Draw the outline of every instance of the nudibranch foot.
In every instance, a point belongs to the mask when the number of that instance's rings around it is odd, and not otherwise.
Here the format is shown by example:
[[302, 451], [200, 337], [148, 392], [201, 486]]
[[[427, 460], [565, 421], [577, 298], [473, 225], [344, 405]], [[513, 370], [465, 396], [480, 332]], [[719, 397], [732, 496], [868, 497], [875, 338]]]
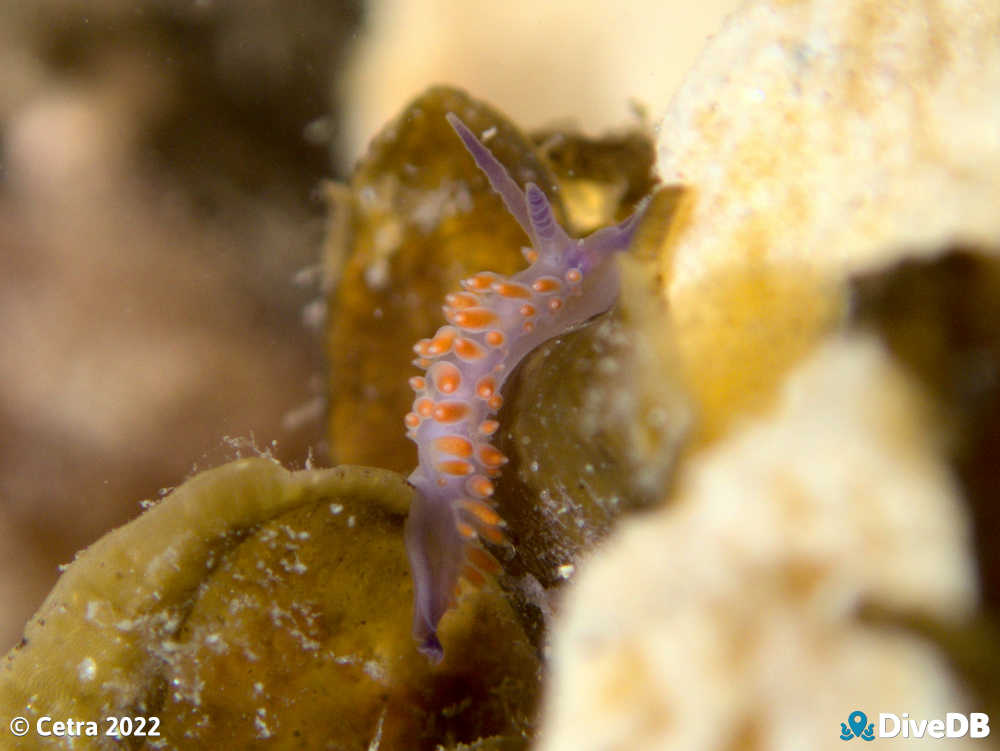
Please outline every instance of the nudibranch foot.
[[490, 442], [498, 424], [494, 417], [502, 405], [501, 387], [523, 357], [548, 339], [569, 331], [610, 307], [618, 296], [618, 276], [613, 256], [629, 246], [645, 207], [645, 202], [625, 221], [576, 240], [560, 226], [545, 192], [530, 181], [523, 190], [493, 154], [452, 112], [446, 117], [483, 173], [533, 244], [523, 252], [531, 266], [509, 277], [483, 271], [463, 281], [463, 290], [445, 296], [444, 314], [447, 321], [431, 338], [419, 341], [414, 348], [418, 357], [414, 362], [426, 372], [409, 380], [416, 397], [404, 420], [408, 436], [417, 444], [419, 464], [409, 478], [417, 493], [407, 522], [406, 543], [414, 585], [414, 635], [421, 651], [437, 662], [444, 654], [436, 632], [440, 619], [454, 603], [460, 578], [479, 586], [500, 567], [482, 545], [508, 545], [501, 516], [490, 502], [496, 479], [508, 458]]

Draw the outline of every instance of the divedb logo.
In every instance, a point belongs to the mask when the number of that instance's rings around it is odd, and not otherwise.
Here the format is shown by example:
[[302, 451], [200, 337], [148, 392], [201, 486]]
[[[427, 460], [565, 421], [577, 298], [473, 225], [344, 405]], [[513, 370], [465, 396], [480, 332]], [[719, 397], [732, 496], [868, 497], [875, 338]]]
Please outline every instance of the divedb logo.
[[877, 723], [869, 722], [867, 715], [863, 711], [856, 709], [849, 714], [847, 722], [840, 723], [841, 730], [840, 737], [844, 742], [859, 738], [864, 741], [871, 741], [877, 738], [958, 738], [967, 736], [971, 738], [986, 738], [990, 734], [989, 715], [975, 712], [967, 714], [948, 712], [944, 718], [928, 719], [913, 719], [905, 712], [900, 715], [889, 713], [879, 713]]

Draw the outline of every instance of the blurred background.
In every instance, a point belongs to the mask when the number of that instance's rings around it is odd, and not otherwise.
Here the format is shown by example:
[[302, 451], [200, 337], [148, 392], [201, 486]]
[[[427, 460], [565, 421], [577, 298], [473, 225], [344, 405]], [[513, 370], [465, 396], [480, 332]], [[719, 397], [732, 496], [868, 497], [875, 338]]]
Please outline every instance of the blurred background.
[[631, 2], [612, 10], [599, 2], [506, 3], [454, 0], [301, 0], [292, 4], [276, 0], [0, 0], [0, 652], [10, 648], [58, 575], [58, 565], [197, 471], [264, 450], [293, 468], [324, 461], [322, 324], [319, 255], [324, 229], [323, 180], [346, 178], [369, 138], [411, 98], [432, 83], [455, 83], [498, 106], [526, 128], [559, 123], [594, 133], [661, 113], [685, 70], [737, 0]]

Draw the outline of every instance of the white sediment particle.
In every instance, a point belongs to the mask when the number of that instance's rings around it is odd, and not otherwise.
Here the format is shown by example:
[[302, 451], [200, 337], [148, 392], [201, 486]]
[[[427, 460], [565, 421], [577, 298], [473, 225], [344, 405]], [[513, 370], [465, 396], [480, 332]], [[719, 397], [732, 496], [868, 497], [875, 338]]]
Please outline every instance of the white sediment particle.
[[322, 328], [326, 319], [327, 307], [325, 299], [319, 298], [305, 304], [301, 310], [301, 317], [303, 324], [306, 328], [317, 330]]
[[339, 515], [344, 509], [344, 505], [337, 503], [331, 503], [329, 507], [332, 514], [335, 515]]
[[461, 183], [457, 187], [454, 194], [454, 208], [456, 211], [467, 212], [471, 211], [473, 207], [472, 197], [465, 183]]
[[268, 542], [274, 539], [277, 535], [277, 531], [273, 529], [267, 529], [260, 533], [259, 539], [263, 542]]
[[296, 271], [293, 277], [293, 284], [301, 287], [318, 285], [322, 277], [323, 269], [322, 264], [317, 263], [315, 264], [310, 264]]
[[373, 239], [375, 256], [375, 262], [383, 267], [382, 271], [388, 276], [388, 259], [397, 249], [401, 243], [403, 235], [402, 223], [397, 220], [386, 218], [375, 231]]
[[367, 210], [372, 208], [376, 202], [376, 193], [375, 188], [369, 185], [362, 188], [359, 192], [359, 197], [362, 208]]
[[409, 215], [410, 220], [425, 234], [434, 230], [439, 224], [443, 218], [458, 212], [466, 212], [472, 209], [471, 198], [465, 186], [461, 184], [446, 184], [438, 190], [432, 191], [421, 191], [419, 195], [419, 201]]
[[304, 574], [309, 568], [301, 562], [296, 556], [290, 561], [287, 559], [281, 559], [280, 563], [283, 569], [287, 572], [295, 574]]
[[562, 564], [557, 569], [557, 573], [560, 578], [566, 580], [570, 578], [575, 571], [575, 564]]
[[387, 286], [389, 279], [389, 267], [387, 259], [380, 258], [375, 260], [365, 268], [363, 276], [366, 284], [371, 290], [381, 290]]
[[306, 636], [300, 629], [292, 629], [288, 632], [297, 639], [303, 649], [307, 651], [318, 651], [321, 646], [319, 642]]
[[356, 523], [356, 516], [352, 515], [348, 517], [347, 522], [347, 526], [350, 528], [354, 528]]
[[256, 710], [256, 715], [254, 721], [254, 725], [257, 731], [257, 737], [261, 739], [271, 738], [272, 732], [266, 723], [265, 720], [267, 713], [266, 708], [261, 707]]
[[280, 628], [282, 619], [290, 616], [276, 604], [273, 604], [270, 609], [269, 613], [272, 623], [276, 628]]
[[611, 357], [606, 357], [599, 360], [596, 368], [597, 372], [603, 375], [613, 375], [620, 371], [621, 367], [620, 363], [615, 359]]
[[530, 464], [530, 468], [532, 472], [537, 472], [539, 469], [540, 464], [536, 461], [532, 461]]
[[97, 669], [96, 661], [91, 657], [86, 657], [78, 664], [78, 677], [81, 682], [87, 682], [91, 681], [95, 678]]
[[375, 734], [369, 746], [367, 751], [379, 751], [382, 737], [384, 719], [386, 714], [387, 708], [384, 706], [377, 723]]
[[165, 639], [160, 642], [160, 648], [163, 652], [170, 653], [176, 652], [180, 650], [181, 646], [179, 643], [170, 639]]
[[171, 683], [174, 689], [172, 693], [175, 701], [188, 703], [194, 706], [200, 706], [202, 696], [202, 692], [205, 686], [205, 682], [199, 678], [194, 680], [189, 687], [182, 679], [172, 678]]
[[374, 680], [382, 682], [386, 677], [385, 671], [382, 665], [375, 661], [369, 660], [364, 663], [363, 669], [366, 674]]

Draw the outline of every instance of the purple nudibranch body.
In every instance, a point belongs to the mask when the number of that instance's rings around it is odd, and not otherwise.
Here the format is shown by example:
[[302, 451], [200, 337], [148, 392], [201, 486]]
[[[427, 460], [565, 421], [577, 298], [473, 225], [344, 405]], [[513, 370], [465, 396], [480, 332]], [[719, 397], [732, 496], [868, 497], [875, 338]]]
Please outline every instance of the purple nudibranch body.
[[510, 277], [484, 271], [462, 281], [463, 290], [446, 296], [443, 310], [448, 323], [413, 347], [418, 356], [414, 363], [426, 372], [409, 380], [417, 396], [405, 420], [408, 436], [417, 444], [419, 464], [408, 479], [417, 491], [406, 523], [406, 544], [415, 593], [413, 632], [420, 650], [437, 663], [444, 653], [437, 635], [438, 622], [454, 601], [460, 577], [481, 585], [484, 576], [500, 569], [481, 541], [504, 544], [503, 521], [491, 503], [494, 479], [507, 459], [490, 442], [499, 425], [493, 418], [502, 405], [501, 386], [523, 357], [544, 342], [568, 331], [612, 306], [620, 288], [613, 254], [627, 249], [644, 210], [644, 203], [626, 220], [581, 239], [571, 238], [557, 222], [545, 193], [531, 182], [522, 190], [500, 163], [454, 113], [446, 116], [477, 164], [532, 242], [523, 252], [530, 267]]

